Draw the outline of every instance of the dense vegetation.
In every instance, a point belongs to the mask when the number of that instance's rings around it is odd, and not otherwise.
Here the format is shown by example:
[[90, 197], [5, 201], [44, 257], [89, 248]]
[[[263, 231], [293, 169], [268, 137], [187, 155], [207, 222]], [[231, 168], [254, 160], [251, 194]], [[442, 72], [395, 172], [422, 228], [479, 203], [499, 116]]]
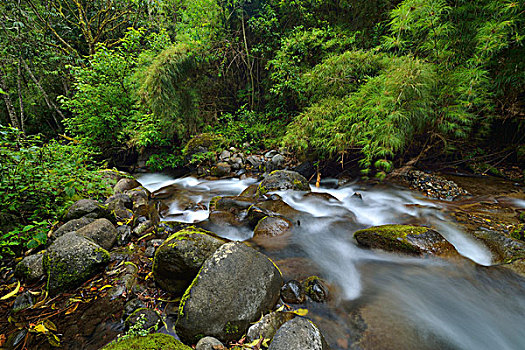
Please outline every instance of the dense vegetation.
[[299, 155], [316, 159], [358, 159], [362, 174], [382, 178], [395, 167], [429, 151], [458, 158], [470, 156], [487, 143], [516, 151], [507, 158], [517, 160], [525, 158], [525, 3], [511, 0], [3, 0], [0, 4], [0, 125], [2, 125], [0, 174], [3, 219], [16, 229], [11, 232], [31, 231], [54, 218], [77, 191], [91, 191], [85, 186], [93, 159], [108, 159], [114, 165], [123, 159], [123, 155], [145, 149], [156, 149], [150, 164], [157, 168], [180, 165], [179, 154], [186, 140], [200, 132], [221, 134], [224, 145], [242, 145], [247, 142], [254, 148], [287, 147]]

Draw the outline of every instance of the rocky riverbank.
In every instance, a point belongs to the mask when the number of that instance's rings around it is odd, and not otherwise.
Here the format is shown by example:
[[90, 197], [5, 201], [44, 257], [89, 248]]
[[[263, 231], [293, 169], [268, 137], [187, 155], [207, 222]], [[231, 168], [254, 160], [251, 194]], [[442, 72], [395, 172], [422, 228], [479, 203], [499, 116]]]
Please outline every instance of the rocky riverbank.
[[[261, 155], [258, 168], [248, 158], [232, 151], [222, 152], [217, 163], [197, 172], [210, 178], [263, 174], [262, 181], [249, 186], [237, 196], [216, 196], [208, 202], [188, 203], [187, 209], [209, 210], [209, 218], [197, 226], [161, 220], [170, 213], [166, 200], [172, 195], [164, 189], [152, 193], [135, 180], [124, 174], [117, 174], [114, 194], [103, 203], [85, 199], [76, 202], [64, 216], [62, 225], [51, 233], [47, 249], [24, 258], [12, 272], [3, 273], [6, 283], [2, 293], [15, 289], [14, 293], [2, 303], [1, 316], [9, 321], [2, 326], [0, 341], [3, 347], [13, 349], [24, 348], [109, 349], [190, 349], [192, 345], [198, 349], [328, 349], [328, 343], [336, 349], [361, 348], [378, 349], [371, 341], [378, 334], [370, 331], [377, 320], [370, 316], [377, 304], [341, 315], [352, 328], [344, 331], [330, 326], [334, 319], [309, 315], [307, 308], [320, 309], [338, 299], [338, 287], [317, 276], [316, 263], [300, 257], [278, 255], [284, 249], [295, 245], [295, 232], [314, 221], [274, 192], [287, 193], [295, 191], [311, 202], [337, 205], [341, 201], [328, 193], [310, 192], [309, 181], [298, 172], [275, 169], [295, 165], [278, 153]], [[523, 211], [512, 209], [510, 203], [486, 201], [471, 203], [469, 193], [454, 182], [441, 177], [416, 171], [403, 175], [403, 179], [426, 195], [441, 199], [467, 231], [491, 250], [495, 261], [519, 273], [524, 272]], [[438, 230], [414, 224], [384, 225], [360, 229], [356, 215], [348, 212], [340, 220], [361, 247], [396, 253], [404, 256], [439, 257], [458, 264], [468, 263]], [[221, 234], [232, 227], [250, 231], [253, 237], [245, 243], [229, 241]], [[523, 191], [516, 186], [510, 196], [523, 201]], [[367, 201], [358, 192], [350, 200]], [[229, 170], [219, 173], [214, 170], [222, 167]], [[244, 168], [234, 169], [233, 164], [242, 164]]]

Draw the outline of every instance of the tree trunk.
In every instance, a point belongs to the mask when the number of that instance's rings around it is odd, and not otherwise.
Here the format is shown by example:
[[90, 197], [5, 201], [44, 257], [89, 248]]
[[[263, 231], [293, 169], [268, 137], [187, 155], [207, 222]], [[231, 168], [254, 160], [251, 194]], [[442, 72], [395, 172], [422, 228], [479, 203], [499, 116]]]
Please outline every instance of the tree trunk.
[[[21, 59], [22, 64], [23, 63], [24, 67], [33, 81], [37, 87], [41, 92], [47, 105], [50, 109], [54, 109], [60, 116], [62, 120], [66, 118], [65, 117], [61, 111], [60, 111], [56, 105], [49, 97], [37, 79], [24, 59]], [[53, 113], [53, 118], [58, 128], [60, 129], [60, 125], [57, 120]]]
[[21, 83], [21, 74], [22, 76], [21, 67], [21, 58], [19, 58], [19, 61], [17, 67], [17, 89], [19, 101], [20, 119], [20, 130], [21, 130], [24, 135], [25, 133], [25, 117], [23, 100], [22, 96]]
[[2, 97], [6, 105], [7, 110], [12, 126], [17, 128], [20, 129], [20, 126], [17, 119], [16, 112], [10, 97], [8, 93], [7, 95], [8, 90], [7, 85], [4, 78], [3, 71], [2, 69], [0, 72], [0, 89], [1, 89], [7, 93], [5, 94], [1, 94]]

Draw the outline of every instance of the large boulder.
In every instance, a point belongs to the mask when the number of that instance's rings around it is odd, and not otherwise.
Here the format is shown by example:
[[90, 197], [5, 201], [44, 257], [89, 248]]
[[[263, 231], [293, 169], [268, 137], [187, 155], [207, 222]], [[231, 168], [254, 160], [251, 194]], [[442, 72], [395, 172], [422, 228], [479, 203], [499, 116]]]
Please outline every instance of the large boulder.
[[310, 191], [310, 187], [306, 178], [305, 178], [297, 172], [285, 170], [278, 170], [271, 173], [265, 177], [258, 187], [258, 194], [262, 195], [273, 191], [295, 190], [298, 191]]
[[43, 263], [43, 254], [35, 254], [26, 257], [16, 265], [15, 270], [15, 275], [17, 278], [25, 280], [29, 282], [33, 282], [38, 280], [44, 276]]
[[122, 193], [128, 190], [131, 190], [137, 187], [141, 186], [141, 184], [136, 180], [132, 178], [121, 178], [114, 187], [113, 189], [114, 193]]
[[139, 336], [129, 337], [117, 342], [105, 346], [102, 350], [160, 350], [158, 349], [167, 350], [192, 350], [192, 348], [183, 344], [172, 336], [167, 334], [157, 333], [154, 334], [150, 334], [146, 336]]
[[64, 217], [64, 221], [69, 221], [74, 219], [78, 219], [82, 217], [93, 218], [93, 219], [100, 218], [107, 218], [111, 217], [109, 212], [106, 206], [94, 200], [88, 199], [81, 199], [73, 204], [65, 215]]
[[57, 238], [67, 233], [76, 231], [85, 226], [91, 223], [96, 220], [94, 218], [82, 217], [80, 218], [71, 220], [60, 226], [57, 230], [53, 232], [50, 238], [51, 241], [53, 241]]
[[269, 350], [328, 350], [329, 347], [320, 331], [310, 320], [303, 318], [297, 317], [282, 325], [275, 335], [269, 347]]
[[91, 223], [83, 227], [76, 231], [77, 235], [85, 237], [92, 240], [97, 244], [106, 250], [110, 250], [116, 243], [118, 234], [116, 229], [110, 221], [106, 219], [102, 218], [103, 219], [98, 219]]
[[454, 247], [439, 233], [431, 229], [424, 227], [405, 225], [383, 225], [360, 230], [354, 233], [354, 237], [361, 246], [414, 255], [460, 256]]
[[153, 269], [153, 275], [157, 284], [166, 291], [177, 294], [182, 294], [193, 280], [204, 262], [210, 256], [226, 241], [218, 237], [211, 232], [195, 227], [188, 227], [171, 235], [156, 251], [154, 258]]
[[188, 141], [183, 150], [185, 157], [186, 162], [190, 162], [195, 154], [204, 153], [208, 152], [212, 148], [218, 144], [219, 139], [216, 135], [209, 133], [204, 133], [194, 137]]
[[246, 331], [250, 324], [258, 319], [274, 307], [279, 297], [279, 292], [283, 282], [280, 272], [273, 262], [264, 255], [242, 243], [232, 242], [223, 245], [211, 256], [207, 259], [199, 273], [184, 295], [179, 310], [179, 314], [176, 326], [177, 334], [187, 343], [195, 343], [203, 335], [213, 336], [224, 342], [239, 339]]
[[64, 290], [75, 288], [79, 286], [98, 272], [102, 270], [109, 261], [110, 256], [108, 252], [92, 241], [86, 238], [71, 232], [58, 238], [47, 250], [43, 258], [43, 265], [48, 277], [47, 282], [47, 289], [52, 296]]

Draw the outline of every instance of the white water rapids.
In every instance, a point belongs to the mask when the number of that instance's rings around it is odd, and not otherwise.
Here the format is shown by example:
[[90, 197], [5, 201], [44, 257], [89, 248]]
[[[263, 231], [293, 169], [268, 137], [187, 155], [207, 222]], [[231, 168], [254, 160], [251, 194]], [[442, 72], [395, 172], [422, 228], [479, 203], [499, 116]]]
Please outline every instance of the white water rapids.
[[[326, 189], [312, 187], [312, 191], [329, 193], [337, 199], [332, 201], [314, 197], [304, 197], [303, 193], [289, 191], [278, 193], [286, 203], [305, 214], [294, 231], [292, 245], [276, 255], [304, 256], [313, 261], [322, 273], [322, 277], [337, 286], [339, 300], [333, 310], [334, 322], [347, 323], [334, 315], [350, 310], [355, 303], [368, 303], [377, 309], [385, 321], [406, 323], [412, 331], [402, 335], [388, 346], [368, 346], [373, 349], [396, 348], [425, 349], [525, 349], [525, 281], [514, 274], [494, 267], [483, 267], [491, 265], [491, 255], [488, 249], [464, 232], [448, 215], [439, 201], [432, 201], [411, 191], [388, 187], [370, 189], [357, 184], [350, 184], [337, 189]], [[394, 254], [362, 249], [351, 239], [354, 231], [361, 228], [392, 223], [413, 223], [433, 227], [455, 246], [459, 253], [476, 263], [457, 264], [439, 259], [406, 257]], [[152, 192], [171, 186], [182, 192], [194, 202], [207, 205], [212, 197], [219, 195], [237, 195], [256, 180], [252, 179], [242, 180], [234, 179], [210, 181], [190, 177], [175, 179], [159, 174], [137, 175], [137, 179]], [[170, 214], [177, 215], [174, 220], [191, 223], [206, 220], [209, 214], [207, 210], [186, 210], [175, 200], [170, 203]], [[241, 240], [250, 239], [252, 231], [233, 229], [216, 233], [227, 238]], [[351, 196], [356, 192], [362, 193], [362, 201]], [[336, 343], [331, 342], [333, 349], [343, 348]], [[515, 205], [525, 207], [523, 200]], [[345, 219], [355, 216], [355, 222]]]

